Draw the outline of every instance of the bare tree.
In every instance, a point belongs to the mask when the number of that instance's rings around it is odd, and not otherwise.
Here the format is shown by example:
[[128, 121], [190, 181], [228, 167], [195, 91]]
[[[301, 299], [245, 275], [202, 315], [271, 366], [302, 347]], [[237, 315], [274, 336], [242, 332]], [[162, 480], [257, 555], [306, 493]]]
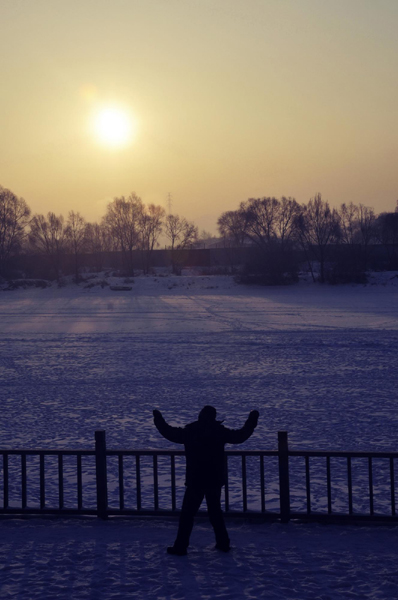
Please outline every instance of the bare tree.
[[350, 205], [342, 204], [338, 213], [339, 217], [340, 241], [348, 247], [350, 259], [356, 263], [356, 268], [365, 272], [367, 267], [368, 257], [368, 248], [375, 236], [375, 216], [373, 208], [367, 207], [362, 204], [356, 205], [351, 202]]
[[296, 231], [297, 237], [304, 251], [309, 263], [313, 280], [315, 278], [310, 259], [311, 254], [319, 261], [320, 269], [320, 280], [323, 284], [325, 280], [325, 263], [327, 256], [328, 247], [339, 239], [339, 221], [336, 209], [331, 209], [328, 202], [323, 200], [321, 194], [319, 193], [309, 201], [307, 205], [302, 205], [300, 213], [296, 219]]
[[122, 251], [124, 261], [129, 274], [134, 275], [134, 265], [133, 252], [139, 247], [140, 237], [140, 228], [143, 210], [143, 204], [141, 199], [133, 192], [127, 199], [123, 196], [119, 198], [115, 198], [107, 207], [107, 211], [103, 219], [103, 223], [112, 237], [117, 243], [118, 248]]
[[201, 249], [199, 248], [205, 249], [207, 244], [207, 248], [219, 242], [219, 238], [208, 230], [202, 229], [199, 233], [197, 240], [195, 243], [195, 247], [199, 249]]
[[84, 218], [80, 214], [79, 212], [70, 211], [68, 217], [65, 230], [65, 237], [71, 251], [74, 256], [75, 278], [75, 283], [78, 284], [79, 280], [79, 261], [81, 253], [84, 251], [87, 243], [87, 224]]
[[350, 205], [342, 204], [338, 213], [341, 241], [345, 244], [352, 246], [359, 241], [359, 208], [351, 202]]
[[93, 257], [96, 270], [99, 272], [103, 270], [103, 257], [105, 252], [112, 249], [112, 241], [107, 228], [101, 224], [95, 223], [87, 223], [86, 228], [86, 244], [87, 252], [91, 253]]
[[240, 208], [240, 209], [233, 211], [226, 211], [220, 216], [217, 222], [218, 230], [223, 239], [223, 244], [225, 249], [231, 272], [235, 272], [237, 266], [243, 263], [243, 251], [241, 250], [247, 241], [246, 228], [246, 216], [245, 211]]
[[199, 235], [199, 241], [203, 241], [216, 239], [214, 235], [209, 231], [204, 229], [202, 229]]
[[246, 218], [246, 233], [249, 239], [254, 243], [260, 246], [268, 245], [272, 239], [276, 239], [276, 230], [275, 228], [279, 210], [279, 203], [277, 199], [273, 197], [263, 197], [265, 198], [250, 199], [246, 202], [241, 204], [240, 210], [244, 211]]
[[183, 250], [195, 243], [198, 237], [198, 228], [192, 223], [177, 215], [168, 214], [166, 218], [165, 223], [165, 233], [171, 243], [171, 257], [173, 274], [178, 272], [176, 259], [177, 257], [176, 252]]
[[59, 280], [61, 264], [61, 256], [65, 250], [65, 233], [64, 220], [62, 215], [58, 216], [49, 211], [47, 218], [42, 215], [34, 215], [30, 223], [29, 241], [35, 250], [48, 256], [56, 278]]
[[258, 199], [249, 199], [246, 203], [242, 203], [240, 210], [245, 213], [246, 229], [246, 234], [257, 249], [251, 262], [247, 267], [249, 277], [252, 271], [258, 277], [260, 282], [267, 284], [277, 284], [290, 283], [297, 280], [298, 262], [294, 251], [296, 218], [300, 210], [295, 199], [283, 197], [279, 200], [273, 197], [265, 197]]
[[165, 210], [160, 206], [151, 204], [147, 207], [143, 206], [140, 224], [140, 247], [142, 252], [143, 262], [143, 269], [145, 273], [149, 273], [151, 256], [155, 247], [158, 245], [158, 239], [162, 231], [163, 225], [163, 221], [165, 214]]
[[219, 231], [227, 242], [242, 247], [245, 242], [250, 242], [256, 250], [252, 248], [251, 253], [253, 257], [247, 265], [246, 269], [248, 276], [252, 270], [261, 275], [262, 282], [273, 283], [281, 283], [296, 280], [297, 262], [294, 256], [293, 249], [295, 238], [296, 217], [300, 211], [300, 207], [294, 198], [283, 197], [279, 200], [273, 197], [264, 197], [262, 198], [253, 198], [241, 203], [238, 210], [224, 213], [218, 220]]
[[11, 191], [0, 186], [0, 274], [4, 273], [7, 262], [12, 255], [19, 251], [21, 247], [26, 234], [25, 229], [29, 219], [30, 214], [30, 210], [24, 199], [18, 197]]
[[238, 248], [243, 246], [246, 238], [246, 218], [244, 210], [237, 210], [224, 212], [219, 218], [217, 222], [218, 230], [224, 241], [224, 245], [228, 247], [236, 247]]
[[362, 250], [364, 269], [367, 270], [369, 246], [375, 238], [376, 234], [376, 216], [372, 207], [367, 207], [359, 203], [358, 217], [359, 231], [359, 238]]
[[340, 244], [335, 248], [333, 259], [329, 273], [329, 280], [335, 283], [366, 283], [367, 243], [364, 247], [361, 227], [365, 226], [364, 218], [367, 219], [367, 212], [362, 205], [358, 206], [351, 202], [348, 204], [342, 203], [340, 208], [337, 212], [339, 229], [339, 240]]
[[277, 236], [280, 241], [282, 248], [294, 240], [296, 236], [296, 218], [300, 212], [300, 207], [296, 200], [290, 197], [282, 197], [279, 203], [276, 219], [275, 229]]

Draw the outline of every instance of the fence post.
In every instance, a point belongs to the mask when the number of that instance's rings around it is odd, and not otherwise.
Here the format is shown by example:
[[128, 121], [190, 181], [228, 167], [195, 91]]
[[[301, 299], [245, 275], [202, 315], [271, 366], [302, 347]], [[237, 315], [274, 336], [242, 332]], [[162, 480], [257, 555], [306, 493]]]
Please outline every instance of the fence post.
[[106, 445], [105, 430], [95, 430], [95, 447], [96, 469], [97, 506], [97, 516], [102, 519], [107, 519], [108, 516], [107, 511], [108, 502], [107, 485], [107, 476], [106, 453]]
[[288, 439], [288, 431], [278, 431], [278, 448], [279, 470], [280, 503], [280, 508], [281, 522], [286, 523], [290, 520], [290, 500], [289, 477]]

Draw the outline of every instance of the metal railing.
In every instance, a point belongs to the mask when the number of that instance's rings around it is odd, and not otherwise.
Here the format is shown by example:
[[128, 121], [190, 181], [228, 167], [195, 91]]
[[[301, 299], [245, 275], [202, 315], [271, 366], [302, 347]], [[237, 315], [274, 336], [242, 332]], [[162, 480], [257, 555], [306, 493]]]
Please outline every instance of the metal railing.
[[[384, 520], [397, 521], [396, 506], [395, 479], [395, 468], [398, 452], [355, 452], [333, 451], [289, 451], [289, 457], [304, 459], [305, 479], [305, 509], [300, 511], [289, 509], [289, 518], [301, 518], [305, 517], [320, 520], [366, 520], [371, 521]], [[326, 473], [325, 490], [323, 498], [323, 510], [314, 510], [312, 504], [311, 463], [316, 459], [322, 459]], [[332, 463], [338, 463], [337, 475], [339, 496], [345, 495], [346, 510], [339, 512], [333, 509], [332, 494], [333, 490]], [[353, 469], [356, 463], [356, 482], [354, 482]], [[377, 494], [379, 509], [376, 511], [375, 500]], [[377, 489], [374, 482], [375, 474], [378, 480]]]
[[[3, 506], [0, 506], [0, 514], [56, 514], [60, 513], [81, 514], [97, 514], [97, 507], [83, 507], [83, 480], [82, 457], [95, 457], [95, 451], [85, 450], [0, 450], [2, 471], [1, 484], [3, 500]], [[65, 484], [64, 457], [74, 457], [76, 461], [75, 469], [76, 485], [76, 501], [74, 506], [65, 506]], [[34, 504], [28, 504], [28, 458], [37, 458], [39, 463], [35, 465], [35, 480], [32, 486], [34, 493]], [[52, 493], [52, 502], [49, 507], [46, 496], [49, 482], [52, 488], [56, 487], [56, 502]], [[54, 458], [56, 463], [51, 465], [51, 469], [47, 468], [46, 476], [46, 459]], [[19, 459], [18, 463], [11, 459]], [[50, 476], [47, 475], [50, 469]]]
[[[95, 450], [0, 450], [0, 503], [0, 515], [14, 514], [95, 515], [103, 519], [111, 515], [178, 515], [184, 490], [185, 454], [183, 450], [110, 450], [106, 449], [105, 430], [95, 431]], [[292, 519], [319, 520], [373, 520], [396, 521], [395, 467], [398, 453], [388, 452], [298, 451], [289, 449], [287, 432], [278, 432], [278, 449], [269, 451], [226, 450], [226, 481], [223, 497], [223, 507], [226, 515], [258, 517], [286, 522]]]

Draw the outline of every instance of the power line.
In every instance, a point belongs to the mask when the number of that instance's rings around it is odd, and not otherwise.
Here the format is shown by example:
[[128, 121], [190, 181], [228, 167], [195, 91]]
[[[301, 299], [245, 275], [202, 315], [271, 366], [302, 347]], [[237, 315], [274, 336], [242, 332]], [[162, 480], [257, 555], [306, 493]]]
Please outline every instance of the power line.
[[167, 203], [168, 209], [168, 213], [171, 214], [172, 206], [172, 197], [170, 191], [168, 194]]

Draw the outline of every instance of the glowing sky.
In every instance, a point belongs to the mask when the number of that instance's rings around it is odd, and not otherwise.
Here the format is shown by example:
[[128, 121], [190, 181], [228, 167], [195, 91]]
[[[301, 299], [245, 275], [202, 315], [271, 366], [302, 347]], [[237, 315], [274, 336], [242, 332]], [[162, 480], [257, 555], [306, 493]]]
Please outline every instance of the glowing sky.
[[[394, 209], [398, 193], [398, 0], [177, 0], [2, 0], [0, 7], [1, 30], [0, 43], [0, 184], [25, 198], [34, 212], [79, 210], [88, 220], [100, 219], [110, 198], [135, 191], [145, 201], [167, 205], [167, 193], [172, 193], [173, 211], [196, 221], [200, 227], [215, 231], [216, 219], [223, 211], [236, 208], [239, 202], [253, 196], [290, 195], [304, 203], [318, 191], [334, 205], [352, 201], [374, 206], [377, 212]], [[125, 110], [133, 122], [134, 134], [126, 145], [101, 143], [92, 128], [93, 114], [102, 108], [112, 110]]]

